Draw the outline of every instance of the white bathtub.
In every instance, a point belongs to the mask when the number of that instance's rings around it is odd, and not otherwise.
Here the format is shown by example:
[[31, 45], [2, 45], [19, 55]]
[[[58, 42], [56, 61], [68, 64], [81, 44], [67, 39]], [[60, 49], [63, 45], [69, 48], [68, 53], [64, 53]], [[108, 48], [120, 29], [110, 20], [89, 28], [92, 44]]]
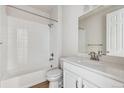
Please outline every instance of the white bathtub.
[[0, 87], [3, 88], [27, 88], [39, 83], [46, 81], [46, 71], [49, 69], [40, 69], [42, 70], [38, 70], [33, 72], [29, 72], [24, 74], [24, 72], [21, 76], [21, 74], [19, 75], [15, 75], [14, 77], [14, 74], [10, 74], [9, 72], [8, 76], [4, 77], [4, 78], [1, 82], [1, 83]]

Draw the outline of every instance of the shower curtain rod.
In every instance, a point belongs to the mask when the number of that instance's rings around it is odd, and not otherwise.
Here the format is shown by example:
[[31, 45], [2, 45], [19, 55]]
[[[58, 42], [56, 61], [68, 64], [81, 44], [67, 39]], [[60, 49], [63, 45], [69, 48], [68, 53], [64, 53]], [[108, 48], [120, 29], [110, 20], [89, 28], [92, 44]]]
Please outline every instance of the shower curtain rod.
[[34, 14], [33, 15], [41, 17], [47, 19], [57, 22], [59, 22], [57, 20], [44, 16], [31, 12], [26, 10], [15, 7], [15, 6], [8, 5], [6, 6], [11, 7], [21, 11], [26, 12], [30, 14]]

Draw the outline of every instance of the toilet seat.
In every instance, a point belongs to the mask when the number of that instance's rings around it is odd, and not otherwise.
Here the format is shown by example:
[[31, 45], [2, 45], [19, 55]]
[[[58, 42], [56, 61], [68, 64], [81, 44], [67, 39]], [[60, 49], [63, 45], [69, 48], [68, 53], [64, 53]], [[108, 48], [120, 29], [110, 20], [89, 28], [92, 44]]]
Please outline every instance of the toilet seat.
[[62, 70], [56, 68], [56, 69], [49, 70], [47, 73], [47, 77], [55, 77], [63, 75], [62, 74]]

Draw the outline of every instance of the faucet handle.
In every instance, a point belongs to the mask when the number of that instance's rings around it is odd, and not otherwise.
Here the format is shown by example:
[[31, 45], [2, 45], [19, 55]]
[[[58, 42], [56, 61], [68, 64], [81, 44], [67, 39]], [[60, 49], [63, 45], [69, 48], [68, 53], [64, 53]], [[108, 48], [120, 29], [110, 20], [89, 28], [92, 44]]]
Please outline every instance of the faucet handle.
[[93, 58], [92, 53], [91, 51], [88, 55], [90, 55], [90, 59], [92, 59]]
[[104, 53], [102, 51], [98, 51], [98, 55], [102, 55]]
[[89, 52], [88, 55], [92, 55], [92, 52]]

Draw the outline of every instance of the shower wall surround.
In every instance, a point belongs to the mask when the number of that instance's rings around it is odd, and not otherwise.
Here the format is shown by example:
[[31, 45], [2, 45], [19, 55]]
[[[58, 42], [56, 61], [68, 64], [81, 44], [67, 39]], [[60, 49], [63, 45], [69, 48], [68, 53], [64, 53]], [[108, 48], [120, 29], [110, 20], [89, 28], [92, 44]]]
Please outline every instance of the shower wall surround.
[[27, 72], [31, 72], [37, 70], [47, 67], [48, 67], [49, 61], [48, 63], [49, 55], [49, 29], [47, 25], [42, 24], [30, 21], [28, 21], [21, 19], [16, 18], [9, 16], [8, 17], [8, 58], [7, 71], [8, 71], [14, 75], [22, 74]]

